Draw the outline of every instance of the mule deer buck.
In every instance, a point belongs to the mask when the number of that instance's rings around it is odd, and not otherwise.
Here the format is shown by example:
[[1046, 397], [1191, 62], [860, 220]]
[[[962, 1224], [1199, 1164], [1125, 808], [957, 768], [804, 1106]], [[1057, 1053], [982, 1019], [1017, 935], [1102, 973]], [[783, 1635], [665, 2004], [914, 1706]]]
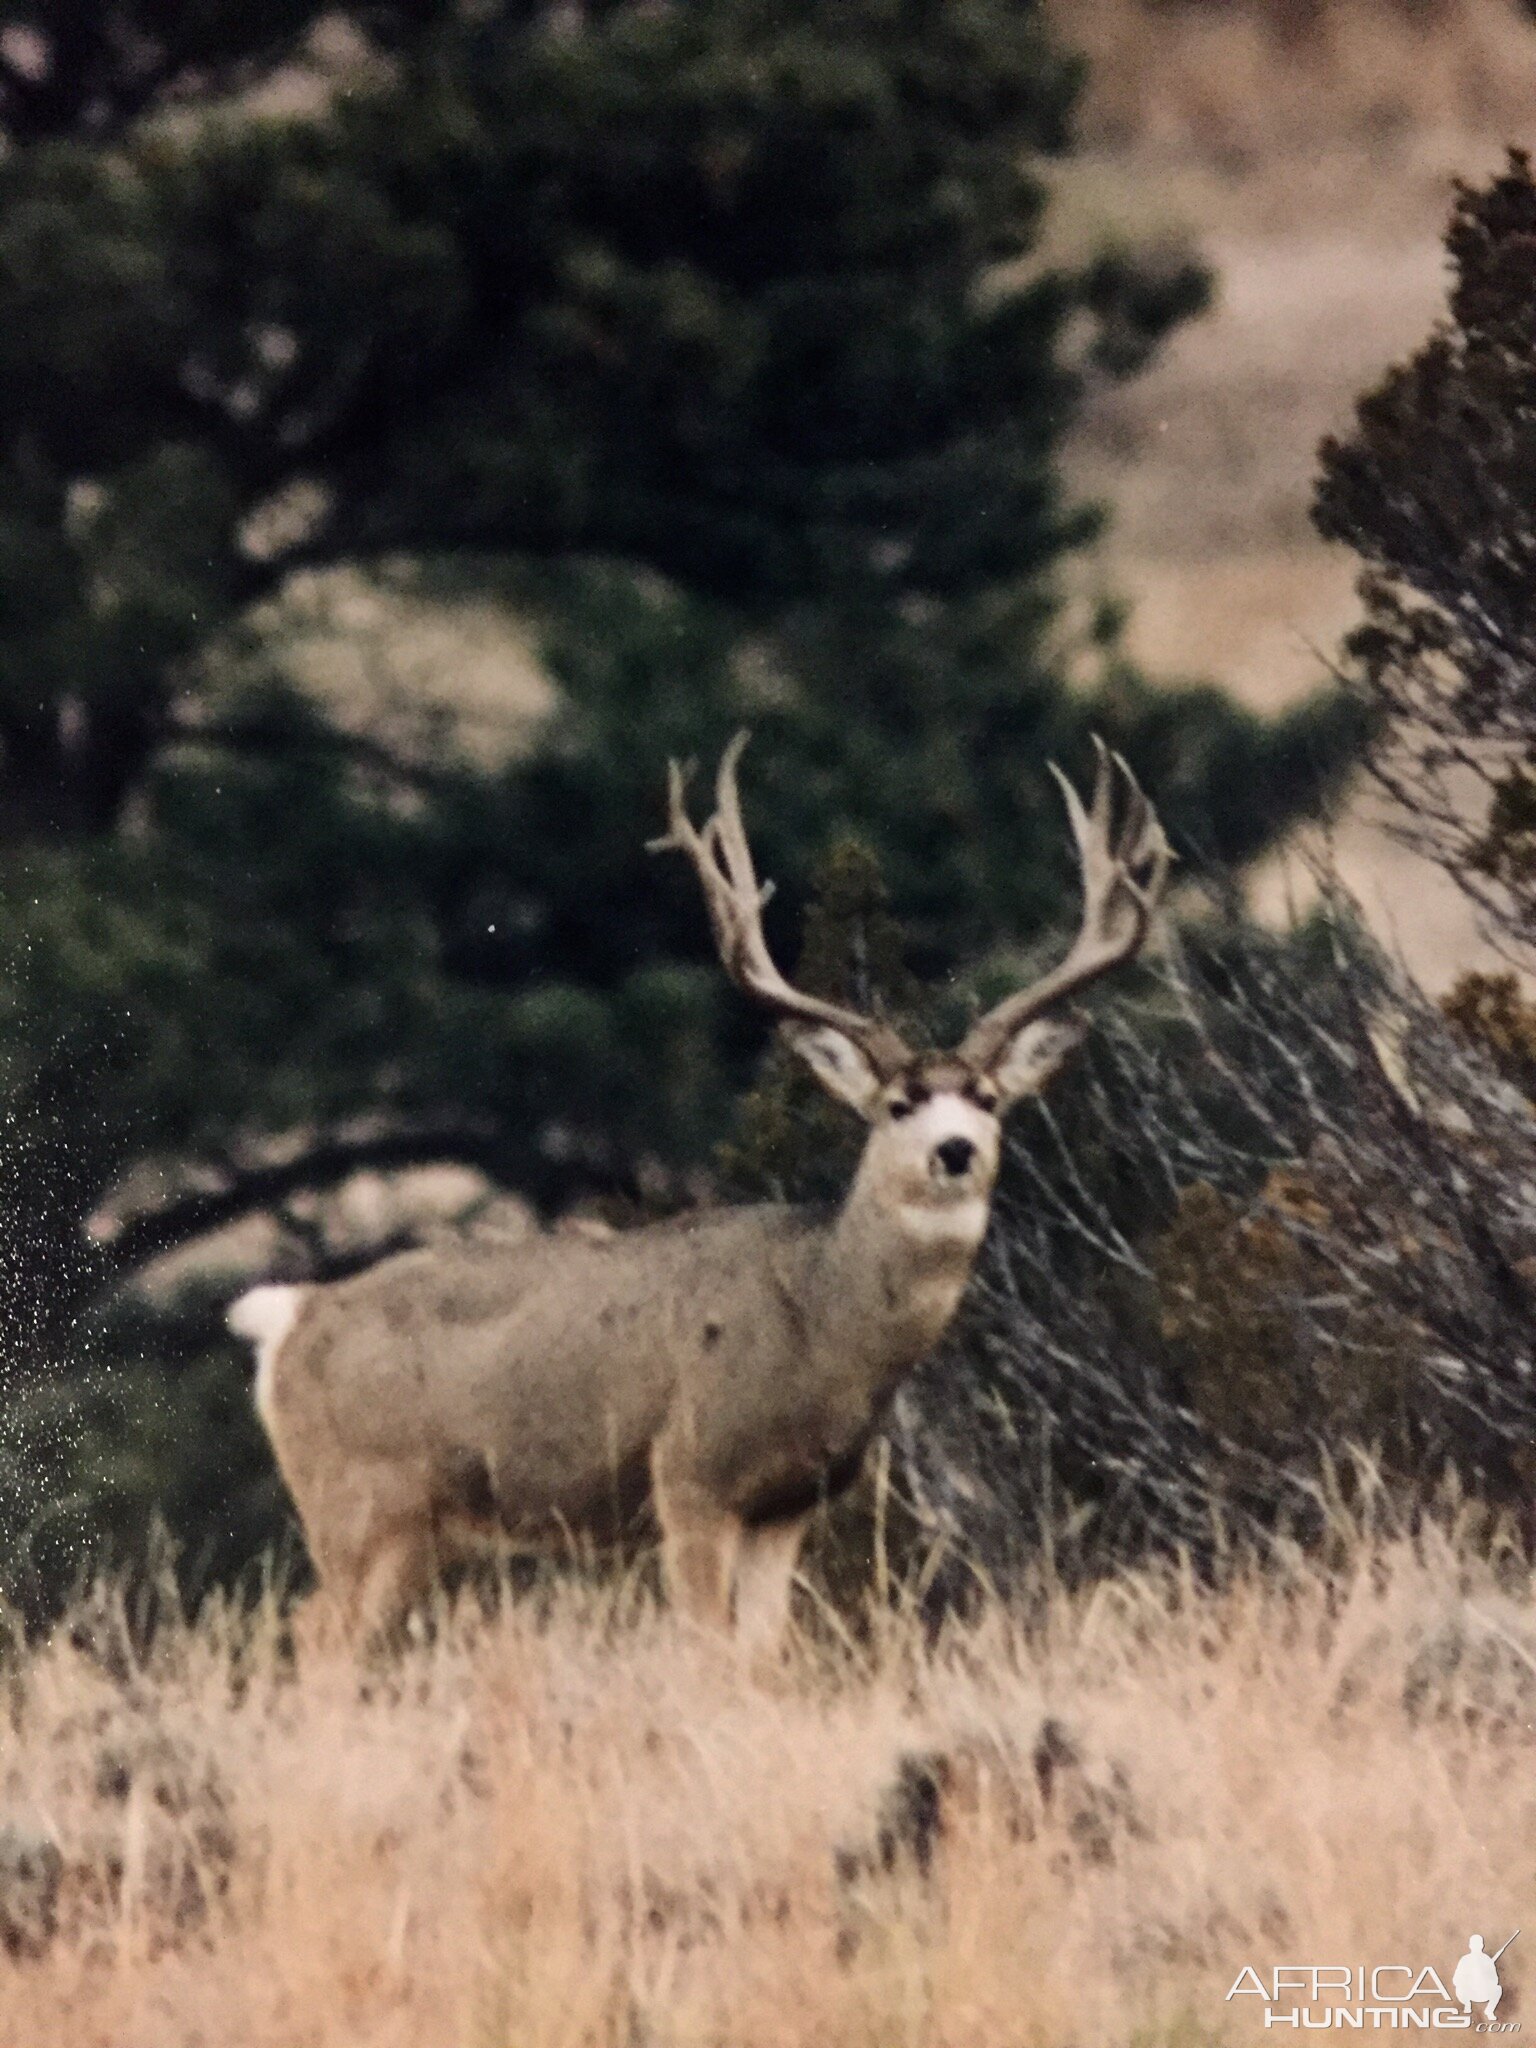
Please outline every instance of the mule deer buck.
[[332, 1286], [259, 1286], [234, 1305], [229, 1322], [258, 1349], [256, 1402], [301, 1518], [321, 1585], [359, 1636], [394, 1627], [467, 1538], [491, 1529], [520, 1542], [623, 1530], [648, 1505], [660, 1530], [666, 1586], [679, 1609], [767, 1645], [785, 1622], [800, 1536], [816, 1504], [851, 1481], [897, 1387], [935, 1345], [954, 1314], [987, 1223], [1005, 1110], [1049, 1080], [1086, 1029], [1062, 1004], [1142, 947], [1172, 857], [1155, 814], [1126, 765], [1100, 745], [1089, 806], [1058, 772], [1083, 871], [1082, 930], [1058, 966], [981, 1018], [953, 1052], [915, 1054], [885, 1022], [797, 990], [776, 968], [763, 937], [761, 888], [743, 825], [736, 779], [742, 734], [720, 763], [714, 813], [700, 829], [689, 818], [682, 770], [670, 768], [668, 833], [653, 846], [683, 852], [697, 871], [723, 966], [737, 985], [773, 1013], [822, 1086], [871, 1127], [851, 1188], [833, 1214], [773, 1204], [708, 1211], [596, 1240], [573, 1232], [409, 1250]]

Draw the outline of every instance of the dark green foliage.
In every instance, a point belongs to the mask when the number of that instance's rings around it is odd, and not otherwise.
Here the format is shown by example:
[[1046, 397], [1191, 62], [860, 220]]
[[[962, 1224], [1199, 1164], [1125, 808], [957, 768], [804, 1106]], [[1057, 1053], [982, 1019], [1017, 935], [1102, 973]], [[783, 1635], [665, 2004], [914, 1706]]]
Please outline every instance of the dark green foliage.
[[[366, 464], [367, 506], [339, 516], [370, 547], [416, 540], [424, 461], [467, 543], [596, 550], [647, 559], [688, 585], [772, 602], [846, 583], [886, 595], [974, 588], [981, 553], [1006, 575], [1049, 535], [1055, 514], [1047, 401], [1071, 402], [1068, 381], [1050, 392], [1047, 344], [1076, 290], [1058, 279], [977, 299], [977, 279], [1030, 248], [1043, 193], [1025, 152], [1062, 143], [1073, 73], [1044, 43], [1037, 10], [976, 0], [940, 9], [861, 0], [836, 10], [708, 0], [685, 8], [616, 7], [572, 37], [502, 15], [427, 46], [400, 85], [351, 116], [353, 160], [446, 266], [433, 310], [451, 306], [462, 328], [421, 328], [400, 352], [410, 401], [396, 445], [332, 434], [340, 478], [351, 460]], [[463, 356], [462, 326], [491, 343], [491, 362]]]
[[[309, 0], [113, 0], [11, 0], [6, 11], [6, 47], [0, 54], [0, 131], [13, 146], [81, 134], [107, 138], [156, 106], [185, 96], [229, 92], [267, 77], [277, 64], [295, 58], [318, 13]], [[364, 0], [327, 10], [333, 21], [351, 20], [384, 46], [447, 11], [443, 0]]]
[[[1072, 278], [1027, 265], [1043, 199], [1034, 159], [1062, 145], [1074, 78], [1029, 8], [863, 0], [837, 10], [710, 4], [589, 10], [575, 33], [542, 8], [359, 10], [391, 62], [365, 65], [322, 117], [160, 111], [171, 88], [246, 75], [306, 25], [294, 12], [247, 31], [227, 9], [145, 11], [143, 118], [98, 115], [93, 70], [119, 43], [75, 24], [73, 119], [36, 120], [0, 167], [0, 507], [0, 787], [16, 1057], [32, 1077], [15, 1114], [68, 1128], [50, 1058], [96, 1110], [56, 1223], [15, 1219], [16, 1259], [54, 1273], [68, 1223], [136, 1159], [191, 1160], [237, 1194], [262, 1136], [308, 1129], [334, 1172], [337, 1125], [369, 1115], [555, 1203], [648, 1157], [679, 1165], [702, 1158], [759, 1037], [715, 992], [690, 879], [643, 856], [668, 752], [712, 754], [745, 715], [760, 729], [750, 795], [765, 867], [783, 883], [776, 936], [791, 934], [811, 861], [844, 829], [878, 851], [924, 974], [941, 974], [1054, 912], [1067, 871], [1058, 821], [1041, 810], [1044, 756], [1080, 757], [1090, 719], [1135, 754], [1186, 847], [1239, 862], [1315, 798], [1348, 750], [1348, 729], [1328, 707], [1261, 729], [1210, 694], [1150, 693], [1103, 652], [1104, 689], [1072, 695], [1047, 657], [1053, 560], [1087, 523], [1060, 505], [1053, 454], [1088, 377], [1131, 368], [1203, 288], [1193, 270], [1150, 276], [1117, 258]], [[498, 775], [450, 759], [404, 765], [335, 731], [282, 682], [279, 649], [240, 653], [254, 681], [227, 681], [252, 605], [297, 566], [365, 562], [423, 588], [489, 591], [540, 619], [564, 699], [533, 757]], [[126, 1233], [99, 1267], [108, 1278], [155, 1237]], [[207, 1216], [197, 1202], [173, 1210], [159, 1239]], [[1069, 365], [1062, 335], [1082, 315], [1090, 340]]]
[[1314, 516], [1321, 531], [1361, 554], [1366, 618], [1346, 642], [1347, 670], [1376, 736], [1371, 765], [1396, 804], [1401, 836], [1445, 867], [1506, 943], [1524, 952], [1536, 941], [1536, 328], [1536, 185], [1527, 155], [1512, 150], [1505, 171], [1482, 188], [1460, 186], [1445, 241], [1453, 275], [1447, 317], [1420, 349], [1360, 402], [1353, 434], [1325, 442]]
[[125, 1303], [97, 1325], [80, 1328], [77, 1354], [44, 1374], [6, 1374], [0, 1436], [0, 1599], [32, 1619], [46, 1616], [99, 1565], [141, 1563], [167, 1538], [173, 1547], [183, 1590], [194, 1600], [213, 1583], [232, 1581], [265, 1552], [282, 1556], [290, 1514], [250, 1399], [248, 1358], [222, 1327], [224, 1291], [205, 1285], [182, 1293], [172, 1305]]

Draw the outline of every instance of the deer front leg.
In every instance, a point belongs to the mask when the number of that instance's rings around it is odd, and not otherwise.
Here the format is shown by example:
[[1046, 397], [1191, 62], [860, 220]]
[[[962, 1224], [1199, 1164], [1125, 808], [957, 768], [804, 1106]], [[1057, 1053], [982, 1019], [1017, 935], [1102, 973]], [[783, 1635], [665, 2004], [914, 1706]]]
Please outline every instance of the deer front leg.
[[736, 1628], [743, 1649], [753, 1660], [770, 1661], [780, 1652], [787, 1630], [795, 1569], [810, 1514], [745, 1530], [736, 1578]]
[[678, 1472], [677, 1444], [665, 1437], [657, 1444], [652, 1460], [653, 1501], [662, 1539], [663, 1576], [668, 1596], [677, 1610], [691, 1620], [723, 1633], [731, 1628], [733, 1589], [742, 1534], [741, 1518], [719, 1504], [705, 1485], [685, 1471]]
[[407, 1621], [426, 1600], [434, 1583], [436, 1559], [430, 1524], [418, 1522], [380, 1531], [353, 1593], [351, 1605], [353, 1639], [360, 1647], [383, 1650], [404, 1641]]

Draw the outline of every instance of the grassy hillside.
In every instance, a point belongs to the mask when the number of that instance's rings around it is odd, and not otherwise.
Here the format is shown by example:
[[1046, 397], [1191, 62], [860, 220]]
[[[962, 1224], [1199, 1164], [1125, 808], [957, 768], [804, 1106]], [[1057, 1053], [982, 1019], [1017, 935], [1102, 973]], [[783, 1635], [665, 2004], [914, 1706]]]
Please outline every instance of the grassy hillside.
[[[1116, 515], [1093, 581], [1133, 602], [1129, 644], [1154, 675], [1209, 674], [1255, 707], [1274, 708], [1315, 687], [1354, 613], [1354, 558], [1317, 540], [1307, 519], [1318, 440], [1346, 423], [1355, 397], [1421, 341], [1443, 309], [1442, 236], [1453, 177], [1480, 178], [1498, 166], [1505, 142], [1536, 143], [1536, 18], [1513, 0], [1054, 0], [1060, 28], [1090, 59], [1084, 154], [1067, 168], [1057, 229], [1074, 248], [1104, 232], [1163, 236], [1200, 249], [1218, 278], [1213, 314], [1177, 333], [1148, 376], [1104, 397], [1076, 442], [1073, 473], [1079, 488], [1110, 503]], [[1436, 872], [1391, 846], [1358, 814], [1346, 822], [1336, 848], [1346, 878], [1362, 895], [1378, 929], [1433, 989], [1479, 956], [1464, 905]], [[1283, 910], [1288, 879], [1277, 867], [1259, 887], [1260, 902]]]

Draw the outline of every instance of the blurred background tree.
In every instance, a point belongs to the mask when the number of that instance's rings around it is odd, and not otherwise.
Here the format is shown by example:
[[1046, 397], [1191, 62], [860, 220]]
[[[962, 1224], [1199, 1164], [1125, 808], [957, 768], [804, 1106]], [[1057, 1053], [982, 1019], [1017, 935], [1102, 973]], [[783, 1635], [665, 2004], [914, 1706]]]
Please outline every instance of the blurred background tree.
[[[1055, 916], [1071, 873], [1044, 759], [1076, 760], [1093, 725], [1131, 755], [1186, 855], [1241, 864], [1320, 799], [1352, 754], [1357, 712], [1327, 697], [1264, 725], [1211, 689], [1152, 690], [1119, 657], [1113, 616], [1071, 624], [1057, 570], [1096, 523], [1060, 489], [1060, 441], [1094, 383], [1132, 374], [1206, 293], [1198, 269], [1110, 253], [1068, 272], [1039, 260], [1043, 159], [1068, 147], [1078, 68], [1051, 44], [1036, 8], [999, 1], [416, 6], [251, 9], [125, 4], [19, 10], [0, 47], [0, 1047], [10, 1132], [0, 1165], [0, 1290], [12, 1380], [80, 1361], [148, 1262], [217, 1227], [376, 1167], [454, 1160], [546, 1207], [706, 1163], [762, 1034], [720, 991], [689, 878], [644, 858], [668, 753], [711, 755], [743, 718], [758, 728], [748, 799], [787, 952], [814, 861], [851, 833], [876, 859], [924, 978], [965, 977]], [[280, 620], [298, 581], [346, 571], [408, 603], [488, 601], [533, 634], [556, 693], [516, 746], [487, 761], [446, 729], [411, 747], [303, 686]]]

